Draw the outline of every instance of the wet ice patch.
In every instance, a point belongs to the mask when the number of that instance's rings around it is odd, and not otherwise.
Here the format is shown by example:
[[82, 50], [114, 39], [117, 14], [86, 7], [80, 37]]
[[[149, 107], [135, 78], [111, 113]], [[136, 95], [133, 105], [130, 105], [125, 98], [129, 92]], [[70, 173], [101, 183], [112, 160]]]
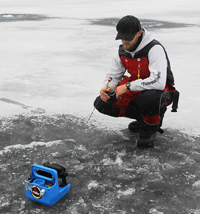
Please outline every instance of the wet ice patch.
[[18, 102], [17, 102], [13, 100], [5, 98], [0, 98], [0, 101], [12, 104], [20, 106], [25, 109], [31, 108], [29, 107], [31, 106], [27, 106], [22, 103]]
[[115, 159], [115, 163], [121, 166], [123, 162], [120, 156], [117, 156], [116, 161]]
[[6, 14], [1, 17], [6, 18], [10, 18], [14, 16], [10, 14]]
[[43, 15], [33, 14], [0, 14], [0, 22], [9, 22], [24, 21], [42, 21], [47, 19], [56, 18], [54, 17], [47, 17]]
[[117, 153], [116, 159], [114, 161], [110, 158], [106, 158], [101, 161], [103, 164], [104, 165], [117, 165], [121, 166], [123, 163], [122, 156], [126, 155], [125, 154], [125, 152], [119, 152], [121, 153]]
[[37, 114], [42, 114], [46, 113], [46, 110], [41, 108], [37, 108], [37, 109], [31, 111], [32, 113]]
[[121, 166], [123, 162], [121, 158], [121, 157], [118, 156], [114, 162], [112, 159], [108, 158], [102, 160], [104, 166], [105, 165], [117, 165]]
[[82, 145], [80, 145], [76, 148], [78, 149], [76, 150], [87, 151], [86, 147]]
[[54, 157], [59, 156], [59, 153], [57, 152], [53, 153], [50, 154]]
[[149, 211], [150, 214], [164, 214], [164, 212], [157, 211], [157, 209], [153, 208], [152, 207]]
[[78, 165], [74, 166], [74, 169], [77, 171], [84, 169], [84, 165]]
[[135, 193], [135, 188], [130, 188], [124, 191], [119, 190], [117, 191], [118, 195], [117, 197], [120, 198], [122, 196], [133, 195], [131, 194]]
[[193, 209], [189, 211], [188, 214], [200, 214], [200, 209], [194, 210]]
[[80, 205], [84, 207], [87, 207], [87, 205], [82, 197], [81, 197], [78, 202], [78, 203], [75, 204]]
[[33, 142], [27, 145], [23, 145], [19, 144], [5, 147], [4, 149], [0, 151], [0, 155], [3, 155], [3, 153], [8, 153], [13, 151], [11, 150], [17, 150], [24, 149], [22, 150], [29, 148], [33, 148], [37, 146], [44, 146], [49, 147], [55, 145], [53, 146], [60, 144], [64, 143], [63, 142], [62, 140], [55, 140], [57, 141], [43, 142]]
[[88, 184], [88, 188], [89, 190], [93, 188], [97, 188], [99, 185], [100, 184], [96, 181], [92, 181]]
[[6, 172], [7, 171], [7, 167], [11, 165], [9, 164], [2, 164], [1, 163], [0, 168], [1, 173], [5, 171]]
[[[195, 26], [190, 24], [179, 23], [164, 21], [158, 20], [144, 19], [140, 19], [142, 26], [149, 30], [152, 30], [162, 28], [177, 28], [188, 27]], [[116, 26], [119, 20], [119, 18], [105, 18], [103, 19], [94, 19], [90, 21], [91, 24], [96, 25], [114, 26]]]
[[197, 189], [200, 189], [200, 180], [199, 180], [195, 182], [192, 186]]

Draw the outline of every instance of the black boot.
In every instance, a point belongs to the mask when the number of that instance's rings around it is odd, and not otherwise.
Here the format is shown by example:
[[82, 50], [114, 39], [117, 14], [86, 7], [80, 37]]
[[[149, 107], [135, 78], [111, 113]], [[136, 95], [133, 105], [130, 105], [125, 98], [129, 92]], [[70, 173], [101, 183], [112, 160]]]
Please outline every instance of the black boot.
[[137, 120], [132, 122], [128, 125], [128, 129], [132, 132], [136, 132], [135, 133], [139, 132], [140, 126], [140, 122], [141, 114], [138, 108], [138, 107], [134, 101], [135, 100], [131, 100], [128, 107], [126, 109], [126, 117], [131, 118]]
[[136, 133], [139, 132], [140, 128], [140, 124], [139, 124], [138, 120], [132, 122], [128, 125], [128, 129], [132, 132]]
[[159, 126], [159, 124], [154, 125], [150, 125], [146, 123], [142, 120], [141, 123], [139, 134], [139, 139], [137, 141], [137, 147], [142, 148], [150, 148], [154, 147], [154, 143], [156, 135], [157, 130]]

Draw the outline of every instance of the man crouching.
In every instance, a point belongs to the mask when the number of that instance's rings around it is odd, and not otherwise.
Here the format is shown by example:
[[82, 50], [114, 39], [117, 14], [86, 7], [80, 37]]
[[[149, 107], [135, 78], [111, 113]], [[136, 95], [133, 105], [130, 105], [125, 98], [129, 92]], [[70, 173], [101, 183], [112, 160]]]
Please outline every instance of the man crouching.
[[[161, 127], [164, 114], [167, 109], [167, 106], [171, 104], [173, 97], [172, 92], [175, 92], [174, 83], [174, 79], [167, 54], [163, 46], [143, 27], [141, 27], [140, 21], [134, 16], [129, 15], [120, 19], [116, 27], [118, 34], [117, 32], [116, 40], [120, 39], [122, 43], [119, 47], [118, 51], [112, 62], [110, 71], [106, 76], [104, 84], [107, 83], [109, 77], [113, 78], [105, 92], [103, 87], [100, 92], [100, 96], [97, 97], [94, 104], [98, 111], [104, 114], [115, 117], [127, 117], [137, 120], [129, 124], [129, 130], [135, 132], [139, 132], [139, 137], [137, 141], [137, 147], [153, 147], [157, 130], [161, 131], [160, 127]], [[126, 70], [131, 76], [124, 76]]]

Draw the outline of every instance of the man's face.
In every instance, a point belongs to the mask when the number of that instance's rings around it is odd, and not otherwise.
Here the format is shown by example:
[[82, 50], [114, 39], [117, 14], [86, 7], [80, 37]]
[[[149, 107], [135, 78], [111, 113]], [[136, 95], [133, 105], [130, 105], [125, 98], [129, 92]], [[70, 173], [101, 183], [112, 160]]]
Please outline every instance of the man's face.
[[121, 40], [123, 45], [124, 50], [130, 51], [133, 50], [134, 47], [137, 42], [139, 37], [141, 34], [139, 31], [135, 36], [133, 40], [129, 41], [123, 40]]

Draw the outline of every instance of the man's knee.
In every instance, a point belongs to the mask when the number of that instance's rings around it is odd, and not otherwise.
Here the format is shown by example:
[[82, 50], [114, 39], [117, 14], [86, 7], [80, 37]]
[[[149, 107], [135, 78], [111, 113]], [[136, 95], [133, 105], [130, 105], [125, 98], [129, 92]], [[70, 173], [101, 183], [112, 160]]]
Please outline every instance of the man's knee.
[[164, 92], [163, 90], [146, 90], [142, 92], [140, 96], [142, 96], [140, 97], [148, 102], [150, 102], [159, 101], [161, 96]]
[[106, 102], [105, 102], [102, 100], [101, 99], [99, 95], [95, 100], [94, 102], [94, 106], [99, 112], [110, 116], [117, 117], [118, 117], [119, 113], [120, 113], [120, 109], [115, 107], [113, 109], [111, 100], [109, 100]]
[[103, 109], [103, 102], [100, 97], [99, 95], [95, 100], [94, 102], [94, 106], [100, 113]]

